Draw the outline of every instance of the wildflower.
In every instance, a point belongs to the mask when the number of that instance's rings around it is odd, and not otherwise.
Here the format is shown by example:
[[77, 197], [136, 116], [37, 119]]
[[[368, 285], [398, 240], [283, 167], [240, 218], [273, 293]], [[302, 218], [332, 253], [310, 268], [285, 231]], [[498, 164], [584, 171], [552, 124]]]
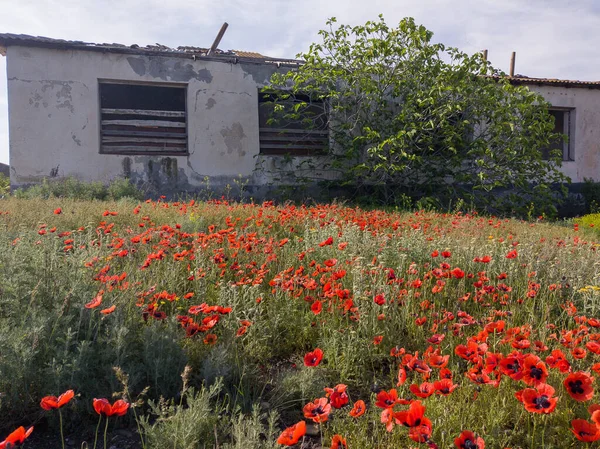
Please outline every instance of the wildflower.
[[315, 350], [307, 353], [304, 357], [304, 362], [305, 366], [310, 367], [315, 367], [319, 365], [323, 357], [323, 352], [321, 349], [317, 348]]
[[455, 447], [458, 449], [485, 449], [485, 444], [484, 440], [480, 437], [476, 436], [472, 431], [464, 430], [454, 441]]
[[55, 396], [47, 396], [41, 399], [40, 405], [43, 409], [48, 411], [54, 409], [58, 409], [62, 407], [68, 403], [74, 396], [74, 390], [69, 390], [57, 397]]
[[306, 425], [305, 421], [300, 421], [294, 425], [285, 429], [277, 439], [277, 443], [288, 446], [293, 446], [305, 435], [306, 431]]
[[116, 308], [115, 304], [110, 307], [102, 310], [99, 312], [102, 313], [104, 315], [108, 315], [112, 313]]
[[397, 390], [392, 388], [389, 393], [384, 390], [381, 391], [377, 394], [375, 406], [385, 409], [395, 406], [397, 404], [401, 403], [401, 401], [398, 397]]
[[217, 336], [216, 335], [211, 333], [212, 334], [207, 334], [203, 341], [205, 344], [210, 345], [214, 344], [217, 340]]
[[446, 396], [452, 393], [458, 386], [458, 384], [453, 384], [451, 379], [443, 379], [434, 382], [433, 385], [436, 394]]
[[111, 405], [107, 399], [99, 399], [93, 398], [93, 407], [97, 414], [108, 417], [113, 416], [121, 416], [125, 415], [128, 409], [130, 404], [122, 400], [118, 400]]
[[314, 313], [312, 314], [318, 315], [321, 313], [322, 309], [322, 302], [319, 300], [317, 300], [313, 302], [311, 306], [311, 311]]
[[303, 409], [304, 416], [308, 419], [310, 419], [316, 423], [321, 423], [327, 421], [332, 407], [327, 398], [319, 398], [314, 401], [304, 406]]
[[321, 247], [328, 246], [333, 244], [333, 239], [332, 237], [328, 237], [326, 240], [319, 243], [319, 247]]
[[533, 413], [548, 414], [553, 412], [559, 399], [554, 397], [555, 389], [547, 384], [543, 383], [537, 385], [535, 389], [531, 388], [527, 388], [514, 394], [520, 402], [522, 402], [526, 410]]
[[330, 449], [347, 449], [348, 445], [347, 447], [346, 439], [341, 436], [341, 435], [337, 434], [333, 436], [332, 440], [332, 444]]
[[571, 430], [577, 439], [584, 442], [592, 442], [597, 441], [600, 437], [600, 433], [598, 427], [593, 423], [591, 423], [583, 419], [576, 419], [571, 421], [572, 428]]
[[33, 426], [29, 427], [26, 431], [23, 425], [11, 433], [7, 437], [4, 441], [0, 442], [0, 449], [10, 449], [16, 445], [21, 444], [29, 437], [32, 432], [34, 428]]
[[349, 398], [346, 392], [347, 386], [344, 384], [337, 384], [333, 389], [329, 388], [325, 388], [326, 393], [326, 397], [328, 397], [333, 408], [338, 409], [344, 406], [349, 403]]
[[571, 397], [577, 401], [587, 401], [592, 399], [594, 393], [592, 383], [594, 379], [588, 373], [582, 372], [577, 372], [571, 374], [565, 378], [563, 384]]
[[357, 418], [361, 416], [365, 413], [366, 409], [366, 405], [364, 401], [363, 400], [359, 400], [354, 403], [352, 410], [348, 414], [354, 418]]
[[508, 252], [505, 257], [508, 259], [515, 259], [518, 255], [517, 251], [516, 250], [512, 250]]
[[90, 309], [98, 307], [102, 302], [103, 295], [104, 291], [102, 289], [89, 303], [85, 304], [85, 306], [83, 307]]
[[522, 380], [528, 385], [536, 385], [542, 383], [544, 383], [548, 376], [548, 371], [545, 364], [536, 356], [530, 353], [523, 361], [523, 375]]
[[433, 383], [423, 382], [421, 385], [413, 384], [409, 387], [411, 392], [416, 396], [420, 398], [426, 398], [430, 396], [435, 392], [435, 388]]
[[56, 209], [55, 208], [54, 213], [56, 215], [58, 215], [62, 213], [62, 209], [60, 207]]

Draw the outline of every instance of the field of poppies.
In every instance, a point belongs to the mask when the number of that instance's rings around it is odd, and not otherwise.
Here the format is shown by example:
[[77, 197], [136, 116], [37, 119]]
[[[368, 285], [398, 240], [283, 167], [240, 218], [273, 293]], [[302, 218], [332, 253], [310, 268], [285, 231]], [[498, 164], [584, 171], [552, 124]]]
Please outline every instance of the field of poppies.
[[[574, 448], [600, 440], [600, 397], [596, 380], [600, 373], [600, 293], [598, 235], [595, 227], [574, 222], [547, 223], [542, 219], [528, 222], [466, 213], [389, 212], [348, 207], [341, 204], [318, 205], [230, 204], [225, 199], [205, 202], [41, 200], [9, 197], [0, 201], [0, 448], [85, 447], [264, 449], [287, 447], [304, 448]], [[123, 434], [131, 436], [129, 444], [115, 442]]]

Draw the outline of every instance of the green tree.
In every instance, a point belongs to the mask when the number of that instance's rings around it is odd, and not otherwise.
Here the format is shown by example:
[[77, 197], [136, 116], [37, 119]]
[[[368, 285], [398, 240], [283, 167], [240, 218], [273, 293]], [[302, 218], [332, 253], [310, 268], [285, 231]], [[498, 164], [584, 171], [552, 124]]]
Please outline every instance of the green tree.
[[[329, 30], [319, 31], [323, 42], [312, 44], [306, 53], [298, 55], [303, 63], [286, 73], [277, 73], [272, 77], [270, 89], [288, 92], [274, 100], [282, 102], [273, 111], [296, 121], [311, 110], [311, 102], [325, 102], [328, 113], [331, 147], [326, 164], [330, 170], [340, 170], [340, 181], [359, 189], [382, 192], [385, 201], [394, 203], [400, 193], [414, 198], [433, 197], [445, 203], [462, 198], [493, 211], [512, 213], [525, 210], [552, 213], [567, 189], [552, 189], [553, 185], [562, 185], [568, 179], [558, 171], [561, 161], [559, 151], [553, 152], [550, 161], [544, 160], [540, 150], [561, 136], [553, 133], [553, 119], [547, 112], [548, 105], [541, 96], [524, 87], [514, 85], [479, 54], [469, 55], [439, 43], [432, 43], [432, 33], [409, 18], [403, 19], [396, 28], [390, 28], [380, 15], [378, 21], [370, 21], [362, 26], [341, 25], [335, 30], [336, 18], [328, 19]], [[293, 108], [285, 107], [290, 98], [295, 99]]]

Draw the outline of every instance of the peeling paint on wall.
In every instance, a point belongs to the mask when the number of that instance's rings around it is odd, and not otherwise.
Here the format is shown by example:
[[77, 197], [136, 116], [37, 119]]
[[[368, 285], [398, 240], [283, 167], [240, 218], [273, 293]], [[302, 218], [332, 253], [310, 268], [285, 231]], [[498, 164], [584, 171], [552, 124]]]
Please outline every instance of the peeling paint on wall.
[[243, 149], [243, 144], [242, 139], [246, 137], [242, 125], [239, 122], [233, 123], [231, 127], [224, 127], [220, 132], [224, 139], [225, 145], [227, 148], [227, 153], [231, 154], [236, 150], [238, 154], [241, 157], [245, 156], [246, 153]]
[[195, 70], [192, 64], [179, 61], [174, 61], [160, 57], [128, 57], [127, 60], [131, 68], [137, 75], [142, 76], [148, 75], [152, 77], [161, 79], [165, 81], [186, 82], [194, 79], [209, 84], [213, 81], [213, 77], [210, 71], [205, 68]]
[[206, 103], [206, 108], [207, 110], [212, 108], [216, 103], [216, 102], [213, 98], [209, 98]]

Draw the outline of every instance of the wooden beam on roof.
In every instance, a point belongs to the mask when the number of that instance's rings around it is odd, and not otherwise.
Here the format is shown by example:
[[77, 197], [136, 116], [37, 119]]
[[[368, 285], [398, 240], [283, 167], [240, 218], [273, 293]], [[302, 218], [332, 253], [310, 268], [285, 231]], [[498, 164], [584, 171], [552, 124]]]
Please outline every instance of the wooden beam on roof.
[[228, 23], [226, 21], [222, 26], [219, 32], [210, 48], [207, 53], [207, 56], [210, 56], [217, 48], [225, 32], [228, 27]]

